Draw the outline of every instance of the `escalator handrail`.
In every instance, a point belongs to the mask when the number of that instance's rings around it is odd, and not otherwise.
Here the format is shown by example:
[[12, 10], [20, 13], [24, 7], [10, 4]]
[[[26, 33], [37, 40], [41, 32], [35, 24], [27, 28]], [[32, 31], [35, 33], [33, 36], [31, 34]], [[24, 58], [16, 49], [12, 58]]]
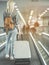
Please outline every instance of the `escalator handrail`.
[[44, 50], [47, 54], [49, 57], [49, 53], [42, 43], [39, 41], [38, 42], [40, 45]]
[[44, 32], [41, 33], [44, 35], [49, 36], [49, 34]]
[[2, 36], [6, 35], [6, 33], [1, 33], [0, 36]]
[[0, 48], [6, 44], [6, 41], [0, 45]]
[[39, 53], [44, 65], [48, 65], [47, 64], [44, 59], [40, 51], [34, 38], [35, 37], [33, 37], [31, 32], [29, 32], [29, 34], [31, 37], [35, 45], [38, 52]]

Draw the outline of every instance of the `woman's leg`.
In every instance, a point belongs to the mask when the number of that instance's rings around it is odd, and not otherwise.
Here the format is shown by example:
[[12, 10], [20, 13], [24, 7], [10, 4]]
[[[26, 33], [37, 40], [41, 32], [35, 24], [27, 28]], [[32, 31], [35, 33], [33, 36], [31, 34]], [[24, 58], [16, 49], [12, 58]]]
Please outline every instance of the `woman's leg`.
[[10, 41], [11, 33], [9, 31], [7, 37], [6, 35], [6, 40], [7, 42], [5, 48], [6, 52], [5, 50], [6, 54], [6, 57], [9, 57], [9, 53], [10, 47]]
[[17, 31], [15, 28], [12, 32], [11, 41], [11, 56], [13, 56], [13, 50], [14, 42], [16, 41], [16, 37]]

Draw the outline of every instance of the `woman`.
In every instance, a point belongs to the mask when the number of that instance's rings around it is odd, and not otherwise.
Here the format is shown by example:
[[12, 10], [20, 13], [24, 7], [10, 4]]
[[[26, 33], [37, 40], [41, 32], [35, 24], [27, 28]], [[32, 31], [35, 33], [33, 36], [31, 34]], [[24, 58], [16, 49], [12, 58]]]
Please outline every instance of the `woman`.
[[[5, 46], [6, 53], [5, 57], [7, 58], [10, 57], [10, 59], [13, 59], [13, 47], [14, 43], [16, 40], [16, 36], [18, 32], [18, 29], [16, 27], [17, 22], [16, 24], [17, 20], [16, 22], [16, 15], [14, 13], [14, 6], [15, 2], [14, 4], [13, 0], [9, 0], [7, 3], [7, 11], [5, 15], [4, 16], [4, 27], [7, 34], [6, 37], [7, 43], [6, 44], [6, 48]], [[10, 55], [9, 52], [9, 51], [11, 51]], [[11, 27], [13, 28], [10, 28]]]

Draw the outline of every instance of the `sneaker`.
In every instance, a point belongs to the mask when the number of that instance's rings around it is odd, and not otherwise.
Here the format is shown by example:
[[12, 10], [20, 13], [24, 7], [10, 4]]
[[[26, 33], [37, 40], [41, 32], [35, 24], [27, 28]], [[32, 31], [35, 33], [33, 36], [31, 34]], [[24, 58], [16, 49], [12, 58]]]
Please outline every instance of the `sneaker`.
[[11, 55], [10, 60], [13, 60], [15, 58], [12, 56]]
[[7, 53], [5, 57], [8, 58], [9, 58], [9, 55]]

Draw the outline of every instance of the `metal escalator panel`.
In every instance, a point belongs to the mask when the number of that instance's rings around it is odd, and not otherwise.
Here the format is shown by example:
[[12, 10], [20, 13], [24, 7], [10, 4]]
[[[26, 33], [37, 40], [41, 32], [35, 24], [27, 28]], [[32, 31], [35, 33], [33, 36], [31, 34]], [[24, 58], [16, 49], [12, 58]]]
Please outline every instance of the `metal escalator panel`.
[[49, 53], [42, 43], [40, 41], [39, 42], [37, 37], [32, 35], [32, 33], [30, 33], [30, 35], [32, 39], [34, 42], [34, 44], [38, 52], [38, 53], [42, 60], [40, 61], [44, 64], [42, 65], [49, 65]]
[[0, 31], [0, 51], [3, 47], [4, 48], [6, 41], [6, 33], [5, 33], [3, 28], [1, 26]]
[[4, 42], [5, 42], [6, 38], [6, 36], [0, 36], [0, 44]]
[[38, 43], [38, 47], [46, 63], [48, 65], [49, 59], [49, 54], [47, 54], [47, 53], [40, 44], [40, 42], [38, 40], [39, 45]]

